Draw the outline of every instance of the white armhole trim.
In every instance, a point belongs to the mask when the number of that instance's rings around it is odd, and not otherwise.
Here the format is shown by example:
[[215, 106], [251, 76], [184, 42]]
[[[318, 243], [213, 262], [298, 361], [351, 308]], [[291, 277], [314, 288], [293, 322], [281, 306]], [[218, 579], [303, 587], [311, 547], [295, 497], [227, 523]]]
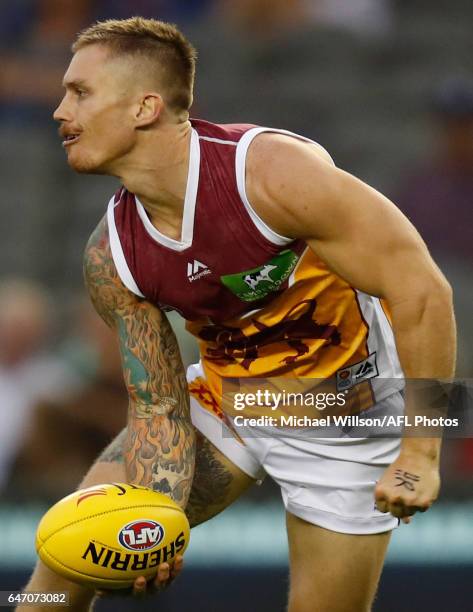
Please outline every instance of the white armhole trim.
[[145, 297], [139, 289], [131, 273], [125, 258], [115, 222], [114, 211], [115, 205], [113, 196], [108, 204], [107, 213], [107, 219], [109, 231], [109, 237], [112, 256], [114, 262], [119, 276], [124, 285], [133, 293], [143, 298]]
[[253, 208], [248, 199], [246, 191], [246, 158], [248, 149], [251, 143], [256, 136], [264, 132], [270, 132], [288, 135], [315, 145], [324, 151], [329, 155], [322, 146], [312, 140], [286, 130], [263, 127], [259, 127], [251, 129], [244, 134], [237, 145], [235, 162], [236, 178], [239, 195], [250, 217], [257, 228], [263, 236], [271, 242], [277, 245], [287, 245], [295, 239], [282, 236], [269, 227], [259, 216]]

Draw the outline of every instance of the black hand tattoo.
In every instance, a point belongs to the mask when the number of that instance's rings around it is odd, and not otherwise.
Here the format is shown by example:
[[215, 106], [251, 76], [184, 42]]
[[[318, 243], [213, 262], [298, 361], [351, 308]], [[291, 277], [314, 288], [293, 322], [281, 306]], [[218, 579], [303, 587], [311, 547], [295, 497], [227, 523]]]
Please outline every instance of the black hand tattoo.
[[415, 490], [414, 482], [418, 482], [420, 480], [420, 476], [404, 471], [400, 469], [396, 469], [395, 473], [396, 475], [396, 480], [400, 481], [394, 486], [402, 486], [411, 492]]

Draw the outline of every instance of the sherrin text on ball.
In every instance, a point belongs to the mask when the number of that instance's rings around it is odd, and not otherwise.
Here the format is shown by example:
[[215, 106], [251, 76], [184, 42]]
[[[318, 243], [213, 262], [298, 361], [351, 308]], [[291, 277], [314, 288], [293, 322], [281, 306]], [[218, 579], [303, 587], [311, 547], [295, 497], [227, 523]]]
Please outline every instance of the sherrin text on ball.
[[56, 503], [42, 518], [36, 534], [36, 549], [41, 560], [54, 571], [73, 581], [99, 588], [116, 589], [130, 587], [138, 576], [153, 577], [160, 563], [171, 563], [177, 554], [182, 554], [186, 549], [189, 541], [190, 529], [186, 515], [176, 503], [165, 495], [140, 486], [120, 483], [98, 485], [77, 491]]

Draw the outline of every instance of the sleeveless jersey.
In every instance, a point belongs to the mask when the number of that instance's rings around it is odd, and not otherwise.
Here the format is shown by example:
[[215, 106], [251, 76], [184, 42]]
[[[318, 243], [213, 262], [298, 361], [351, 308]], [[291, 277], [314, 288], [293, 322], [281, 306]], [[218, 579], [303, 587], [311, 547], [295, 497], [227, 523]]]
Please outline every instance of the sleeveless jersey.
[[245, 190], [245, 166], [248, 147], [257, 135], [265, 131], [283, 133], [310, 142], [305, 138], [285, 131], [240, 124], [219, 125], [192, 119], [189, 167], [180, 241], [172, 239], [155, 229], [138, 197], [122, 187], [108, 204], [108, 222], [112, 255], [120, 278], [128, 289], [165, 310], [175, 309], [187, 320], [186, 326], [199, 342], [202, 363], [190, 385], [190, 391], [204, 407], [221, 417], [222, 378], [296, 377], [333, 380], [338, 390], [351, 390], [351, 412], [366, 408], [402, 387], [402, 374], [389, 321], [379, 300], [356, 290], [330, 270], [303, 241], [285, 238], [268, 227], [252, 208]]

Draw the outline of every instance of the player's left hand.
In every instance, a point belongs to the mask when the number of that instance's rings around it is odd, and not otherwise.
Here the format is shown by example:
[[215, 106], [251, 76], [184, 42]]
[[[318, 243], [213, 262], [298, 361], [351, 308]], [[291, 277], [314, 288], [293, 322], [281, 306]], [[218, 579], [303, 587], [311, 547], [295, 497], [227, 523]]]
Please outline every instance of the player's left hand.
[[401, 519], [405, 523], [409, 523], [411, 516], [418, 512], [426, 512], [437, 498], [440, 486], [440, 481], [438, 461], [423, 453], [402, 453], [386, 470], [377, 484], [375, 490], [375, 499], [378, 510], [385, 513], [389, 512], [394, 516]]
[[143, 597], [147, 595], [151, 595], [168, 587], [172, 582], [180, 573], [183, 567], [183, 557], [177, 554], [173, 564], [163, 563], [159, 565], [156, 576], [150, 580], [146, 580], [145, 576], [140, 576], [136, 578], [131, 589], [108, 590], [102, 589], [96, 591], [97, 596], [101, 597], [120, 596], [124, 596]]

